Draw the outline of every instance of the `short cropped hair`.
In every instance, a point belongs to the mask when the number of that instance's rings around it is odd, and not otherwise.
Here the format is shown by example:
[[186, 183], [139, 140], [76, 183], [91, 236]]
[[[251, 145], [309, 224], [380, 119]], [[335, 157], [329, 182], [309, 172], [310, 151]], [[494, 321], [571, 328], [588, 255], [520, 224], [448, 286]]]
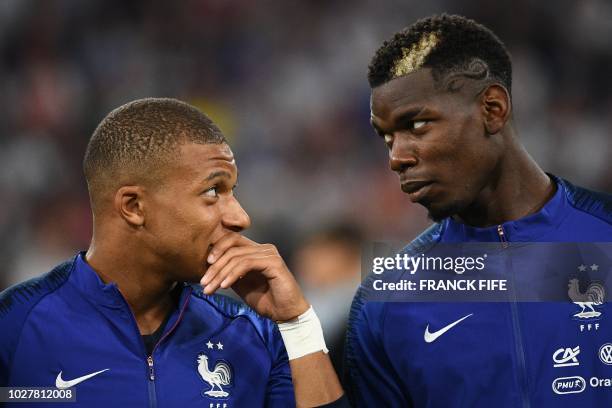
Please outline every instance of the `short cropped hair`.
[[445, 82], [448, 88], [453, 86], [447, 78], [459, 75], [478, 80], [486, 80], [490, 82], [498, 82], [511, 92], [512, 76], [511, 58], [505, 46], [493, 32], [482, 25], [462, 16], [442, 14], [422, 19], [412, 25], [397, 33], [377, 50], [369, 65], [368, 76], [369, 83], [372, 89], [393, 79], [415, 71], [420, 68], [431, 68], [434, 80], [438, 83]]
[[177, 155], [177, 147], [182, 143], [189, 142], [201, 144], [220, 144], [226, 142], [222, 132], [206, 115], [196, 108], [184, 102], [169, 98], [146, 98], [133, 101], [119, 107], [109, 113], [98, 125], [89, 141], [83, 161], [83, 167], [93, 205], [95, 201], [111, 187], [124, 180], [135, 182], [150, 180], [161, 175], [164, 165]]

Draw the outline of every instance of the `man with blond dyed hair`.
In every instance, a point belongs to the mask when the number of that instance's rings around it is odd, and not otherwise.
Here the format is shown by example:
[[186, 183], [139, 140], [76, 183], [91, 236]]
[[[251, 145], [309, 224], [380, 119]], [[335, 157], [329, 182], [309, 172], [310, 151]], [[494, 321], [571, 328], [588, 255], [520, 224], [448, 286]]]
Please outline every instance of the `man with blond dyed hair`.
[[[397, 33], [379, 48], [370, 64], [368, 77], [371, 88], [371, 124], [388, 149], [390, 169], [398, 173], [401, 187], [411, 200], [424, 206], [435, 223], [403, 250], [409, 256], [417, 256], [450, 243], [482, 242], [495, 244], [496, 250], [504, 251], [514, 242], [609, 242], [612, 238], [612, 200], [609, 195], [588, 191], [543, 171], [519, 143], [513, 122], [511, 89], [512, 73], [510, 56], [502, 42], [486, 27], [460, 16], [443, 15], [426, 18]], [[355, 297], [351, 310], [346, 348], [347, 392], [357, 407], [583, 407], [610, 406], [610, 389], [599, 386], [598, 378], [612, 378], [612, 357], [596, 357], [599, 349], [612, 338], [612, 325], [600, 299], [588, 303], [602, 309], [593, 313], [578, 313], [573, 302], [483, 303], [407, 302], [372, 301], [368, 296], [371, 280], [366, 278]], [[536, 283], [543, 272], [535, 268], [523, 272]], [[589, 301], [574, 291], [571, 301]]]

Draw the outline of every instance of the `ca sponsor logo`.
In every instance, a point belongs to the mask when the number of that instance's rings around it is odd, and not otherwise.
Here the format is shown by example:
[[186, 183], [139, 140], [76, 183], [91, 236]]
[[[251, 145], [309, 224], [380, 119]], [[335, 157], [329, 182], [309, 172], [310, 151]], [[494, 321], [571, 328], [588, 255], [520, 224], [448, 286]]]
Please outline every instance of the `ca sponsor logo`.
[[573, 348], [561, 348], [555, 351], [553, 355], [554, 367], [559, 368], [559, 367], [578, 366], [579, 364], [577, 357], [580, 352], [580, 348], [581, 347], [577, 346]]
[[606, 343], [601, 346], [599, 350], [599, 357], [602, 362], [603, 363], [607, 365], [612, 365], [612, 344], [610, 343]]
[[553, 380], [552, 387], [553, 391], [557, 394], [561, 395], [565, 394], [580, 393], [584, 391], [586, 387], [586, 382], [584, 378], [579, 376], [572, 376], [570, 377], [563, 377], [557, 378]]

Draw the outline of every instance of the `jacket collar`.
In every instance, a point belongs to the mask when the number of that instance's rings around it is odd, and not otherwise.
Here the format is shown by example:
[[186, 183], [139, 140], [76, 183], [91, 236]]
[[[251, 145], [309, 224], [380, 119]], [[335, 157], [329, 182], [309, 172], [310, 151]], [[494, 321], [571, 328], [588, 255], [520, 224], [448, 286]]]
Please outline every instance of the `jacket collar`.
[[[100, 277], [85, 260], [85, 252], [79, 252], [74, 259], [73, 270], [70, 279], [71, 283], [75, 286], [89, 299], [96, 303], [110, 308], [114, 308], [118, 309], [127, 307], [127, 303], [120, 292], [116, 283], [105, 284]], [[190, 286], [184, 283], [180, 283], [183, 287], [179, 303], [180, 307], [184, 306], [192, 290]]]
[[[553, 196], [538, 212], [519, 219], [506, 222], [500, 225], [504, 233], [505, 240], [509, 242], [524, 242], [537, 241], [563, 220], [568, 205], [565, 188], [558, 178], [550, 174], [551, 180], [557, 184], [557, 190]], [[499, 225], [481, 228], [470, 226], [456, 221], [451, 218], [443, 220], [444, 228], [441, 239], [442, 242], [464, 242], [468, 241], [479, 242], [498, 242], [502, 240], [499, 233]]]
[[120, 308], [124, 307], [125, 303], [117, 287], [116, 283], [105, 284], [94, 270], [85, 260], [85, 252], [79, 252], [74, 259], [74, 269], [69, 281], [80, 290], [87, 298], [95, 303], [112, 308]]

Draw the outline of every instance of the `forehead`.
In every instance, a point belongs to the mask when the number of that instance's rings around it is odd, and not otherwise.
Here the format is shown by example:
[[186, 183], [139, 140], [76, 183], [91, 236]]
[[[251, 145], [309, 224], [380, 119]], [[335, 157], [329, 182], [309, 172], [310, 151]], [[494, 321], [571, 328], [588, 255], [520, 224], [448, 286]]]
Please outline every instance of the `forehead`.
[[175, 171], [182, 175], [195, 176], [208, 175], [214, 169], [218, 169], [228, 171], [233, 177], [237, 173], [237, 169], [233, 153], [230, 148], [226, 143], [218, 144], [201, 144], [188, 142], [190, 143], [184, 143], [179, 146], [179, 153], [173, 167]]
[[435, 97], [440, 94], [429, 68], [423, 68], [409, 74], [391, 80], [373, 89], [371, 95], [371, 108], [372, 116], [383, 118], [390, 116], [393, 112], [400, 108], [408, 108], [412, 106], [422, 106], [427, 103], [432, 103]]

